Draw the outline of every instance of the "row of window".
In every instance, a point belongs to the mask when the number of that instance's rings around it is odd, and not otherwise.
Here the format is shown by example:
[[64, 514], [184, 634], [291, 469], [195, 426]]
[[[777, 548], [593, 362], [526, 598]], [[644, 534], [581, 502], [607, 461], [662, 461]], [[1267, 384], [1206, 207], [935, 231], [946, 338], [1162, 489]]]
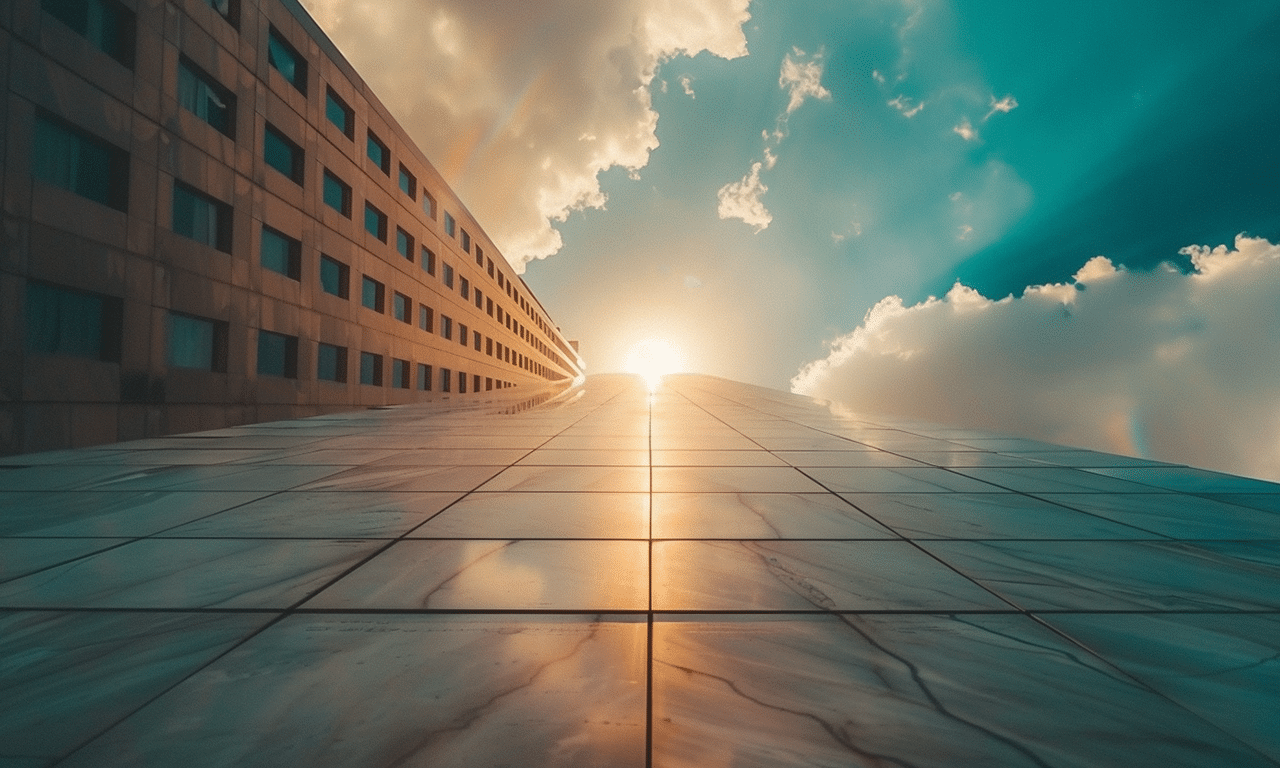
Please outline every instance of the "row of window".
[[[26, 290], [26, 349], [36, 353], [90, 358], [119, 363], [122, 334], [122, 300], [29, 280]], [[227, 372], [229, 323], [170, 311], [168, 318], [167, 362], [170, 367]], [[259, 375], [298, 379], [299, 337], [258, 330], [256, 371]], [[410, 361], [392, 358], [388, 380], [383, 355], [362, 350], [359, 354], [359, 384], [410, 389]], [[319, 341], [316, 358], [316, 379], [342, 383], [348, 382], [348, 349]], [[416, 363], [416, 388], [427, 392], [433, 390], [432, 365]], [[439, 391], [453, 392], [454, 371], [440, 367]], [[484, 376], [484, 390], [513, 386], [510, 382]], [[456, 384], [458, 393], [468, 392], [467, 373], [457, 372]], [[481, 391], [482, 377], [472, 373], [471, 391]]]
[[[58, 118], [43, 113], [37, 116], [35, 176], [121, 211], [127, 211], [129, 170], [128, 153]], [[131, 11], [114, 0], [41, 0], [45, 11], [101, 47], [111, 40], [131, 40], [136, 21]], [[182, 183], [174, 183], [174, 230], [228, 253], [231, 247], [231, 207]], [[234, 140], [236, 96], [184, 56], [179, 60], [178, 99], [182, 107]], [[303, 148], [269, 122], [264, 126], [263, 153], [265, 164], [302, 186], [305, 166]], [[272, 25], [268, 30], [268, 62], [305, 96], [307, 62]], [[263, 266], [299, 280], [300, 244], [277, 231], [264, 232]], [[484, 253], [478, 244], [473, 248], [476, 261], [545, 334], [554, 338], [551, 327]], [[495, 314], [491, 298], [486, 306], [480, 289], [475, 290], [475, 304], [563, 368], [565, 361], [497, 305]], [[327, 168], [323, 170], [323, 201], [350, 219], [352, 212], [352, 187]], [[355, 112], [330, 88], [326, 88], [326, 117], [350, 139], [354, 140]], [[371, 129], [366, 136], [366, 155], [389, 177], [392, 165], [391, 151]], [[389, 237], [388, 215], [366, 200], [363, 218], [366, 230], [385, 243]], [[402, 257], [413, 262], [415, 245], [413, 236], [398, 225], [395, 229], [395, 247]], [[399, 164], [399, 188], [413, 200], [418, 196], [417, 180], [404, 164]], [[225, 18], [235, 24], [239, 5], [231, 0], [206, 0]], [[423, 270], [435, 276], [435, 253], [422, 246]], [[444, 213], [445, 234], [457, 238], [460, 232], [452, 215]], [[435, 200], [423, 189], [423, 209], [434, 220]], [[442, 280], [451, 290], [454, 286], [453, 266], [444, 263]], [[460, 229], [461, 249], [473, 253], [470, 233]], [[459, 290], [464, 300], [470, 300], [469, 280], [461, 277]]]

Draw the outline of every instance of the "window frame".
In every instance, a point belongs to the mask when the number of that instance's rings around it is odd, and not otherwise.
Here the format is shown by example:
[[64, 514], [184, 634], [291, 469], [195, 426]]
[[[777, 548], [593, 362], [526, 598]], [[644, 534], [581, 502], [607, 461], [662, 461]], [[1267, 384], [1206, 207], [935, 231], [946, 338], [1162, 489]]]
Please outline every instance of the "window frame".
[[[371, 128], [366, 131], [367, 136], [366, 151], [366, 157], [374, 162], [384, 174], [389, 177], [392, 163], [390, 150], [386, 143], [382, 141]], [[370, 150], [376, 146], [380, 153], [380, 158], [375, 158]]]
[[[301, 241], [290, 236], [268, 225], [263, 222], [259, 244], [260, 254], [259, 263], [262, 268], [284, 276], [297, 281], [301, 281]], [[269, 238], [274, 238], [284, 243], [286, 248], [284, 270], [277, 269], [273, 264], [269, 264], [266, 259], [267, 251], [267, 242]]]
[[[128, 213], [128, 204], [130, 181], [130, 152], [59, 117], [37, 109], [32, 130], [32, 176], [41, 181], [59, 187], [79, 196], [123, 213]], [[67, 144], [60, 149], [58, 145], [74, 141], [74, 146]], [[97, 155], [85, 157], [86, 152]]]
[[[321, 253], [318, 272], [322, 293], [334, 296], [344, 300], [349, 300], [350, 266], [326, 254]], [[337, 267], [337, 291], [330, 291], [325, 284], [326, 268], [329, 264]]]
[[[237, 98], [235, 94], [184, 55], [179, 56], [178, 89], [178, 102], [179, 106], [222, 134], [234, 141], [236, 133]], [[192, 94], [197, 101], [190, 106], [184, 103], [184, 74], [200, 86], [202, 86], [214, 96], [225, 101], [224, 107], [226, 125], [222, 127], [192, 107], [199, 107], [200, 93]], [[209, 99], [206, 96], [206, 106]]]
[[[355, 115], [354, 111], [334, 90], [331, 86], [326, 86], [326, 94], [325, 115], [328, 122], [338, 128], [342, 134], [354, 142]], [[331, 107], [342, 113], [344, 124], [340, 125], [333, 118]]]
[[[171, 309], [167, 312], [166, 333], [166, 365], [170, 368], [179, 368], [185, 370], [201, 370], [216, 373], [223, 373], [227, 372], [229, 338], [229, 323]], [[175, 361], [175, 347], [174, 318], [181, 318], [185, 321], [194, 321], [209, 326], [210, 339], [209, 362], [201, 365], [186, 365]]]
[[[233, 230], [233, 207], [176, 178], [174, 179], [171, 218], [171, 230], [177, 234], [227, 254], [232, 254]], [[212, 237], [213, 242], [197, 238], [194, 231], [190, 233], [179, 230], [177, 217], [179, 213], [178, 199], [180, 190], [183, 195], [189, 196], [193, 201], [206, 203], [215, 214]]]
[[[389, 222], [387, 215], [367, 200], [365, 200], [365, 207], [364, 228], [367, 233], [374, 236], [383, 243], [387, 243], [388, 229]], [[375, 229], [370, 229], [370, 215], [374, 215]]]
[[[352, 217], [352, 187], [329, 168], [324, 167], [322, 171], [322, 203], [349, 219]], [[335, 207], [329, 199], [331, 186], [340, 193], [340, 207]]]
[[[272, 123], [264, 121], [263, 144], [262, 158], [266, 165], [300, 186], [304, 184], [305, 164], [305, 151], [287, 135]], [[276, 143], [275, 147], [288, 153], [289, 163], [288, 171], [282, 168], [272, 160], [270, 151], [273, 139]]]
[[[349, 371], [348, 348], [323, 342], [317, 342], [316, 377], [317, 381], [341, 384], [346, 384], [349, 377]], [[334, 377], [330, 378], [323, 375], [325, 372], [322, 367], [326, 349], [334, 350]]]
[[[284, 80], [305, 97], [307, 93], [307, 82], [309, 67], [306, 59], [284, 36], [274, 25], [269, 25], [266, 58], [268, 66], [278, 72]], [[282, 53], [288, 56], [292, 61], [294, 71], [292, 77], [284, 71], [276, 60], [276, 48], [282, 49]]]
[[[298, 345], [298, 337], [271, 331], [259, 328], [255, 367], [257, 376], [271, 376], [276, 378], [297, 379]], [[284, 356], [280, 373], [276, 373], [273, 365], [272, 370], [264, 371], [264, 342], [272, 337], [282, 339], [284, 344]]]
[[[381, 314], [385, 314], [385, 284], [365, 274], [362, 276], [361, 293], [361, 306]], [[370, 302], [369, 288], [373, 288], [372, 305]]]

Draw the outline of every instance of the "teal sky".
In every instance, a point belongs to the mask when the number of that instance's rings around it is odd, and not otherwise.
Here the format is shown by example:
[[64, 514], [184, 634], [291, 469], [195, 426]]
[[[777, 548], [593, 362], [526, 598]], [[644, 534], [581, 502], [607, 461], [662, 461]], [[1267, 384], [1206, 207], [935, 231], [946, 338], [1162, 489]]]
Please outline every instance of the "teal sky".
[[[530, 263], [525, 278], [570, 335], [581, 339], [592, 370], [615, 369], [631, 341], [661, 335], [683, 350], [689, 368], [782, 388], [801, 365], [825, 354], [825, 342], [857, 326], [877, 300], [897, 294], [909, 304], [946, 292], [957, 279], [991, 298], [1020, 293], [1026, 285], [1067, 280], [1091, 257], [1101, 254], [1135, 269], [1181, 259], [1184, 245], [1229, 243], [1239, 231], [1276, 240], [1280, 229], [1280, 12], [1274, 2], [1162, 2], [1035, 4], [1016, 2], [902, 3], [898, 2], [750, 3], [746, 57], [678, 56], [662, 62], [650, 87], [659, 143], [635, 179], [616, 167], [599, 175], [607, 207], [574, 212], [559, 228], [565, 244], [557, 255]], [[742, 178], [764, 155], [763, 131], [773, 131], [789, 100], [777, 77], [786, 56], [817, 61], [829, 99], [808, 99], [789, 116], [775, 166], [759, 173], [767, 191], [759, 198], [773, 218], [763, 230], [717, 215], [717, 190]], [[1011, 96], [1016, 108], [992, 112], [993, 103]], [[977, 135], [967, 139], [955, 130], [966, 122]]]

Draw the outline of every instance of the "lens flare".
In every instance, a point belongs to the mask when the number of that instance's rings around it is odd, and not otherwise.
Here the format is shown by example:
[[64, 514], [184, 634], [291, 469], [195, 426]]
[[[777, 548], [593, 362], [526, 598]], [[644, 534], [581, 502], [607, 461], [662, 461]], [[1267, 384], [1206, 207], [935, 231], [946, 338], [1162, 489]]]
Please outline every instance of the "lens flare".
[[627, 372], [638, 374], [642, 376], [651, 392], [656, 389], [662, 377], [669, 373], [683, 372], [684, 366], [683, 356], [671, 343], [664, 339], [657, 338], [644, 340], [634, 345], [629, 352], [626, 364]]

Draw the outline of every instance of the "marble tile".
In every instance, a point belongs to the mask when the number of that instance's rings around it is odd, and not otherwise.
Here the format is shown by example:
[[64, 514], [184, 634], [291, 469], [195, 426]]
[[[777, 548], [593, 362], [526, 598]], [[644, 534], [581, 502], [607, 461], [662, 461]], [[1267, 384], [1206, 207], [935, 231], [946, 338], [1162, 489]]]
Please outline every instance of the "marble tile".
[[1274, 760], [1280, 763], [1280, 698], [1275, 692], [1280, 690], [1280, 615], [1262, 615], [1198, 614], [1046, 614], [1041, 619], [1079, 641], [1096, 654]]
[[1009, 609], [1008, 605], [903, 541], [667, 541], [653, 543], [653, 602], [655, 610], [940, 610]]
[[131, 538], [145, 536], [212, 514], [236, 507], [264, 496], [266, 492], [104, 491], [82, 491], [78, 492], [0, 492], [0, 536], [111, 536]]
[[876, 523], [833, 494], [743, 493], [661, 493], [653, 495], [653, 538], [747, 539], [877, 539], [896, 538], [894, 534]]
[[1187, 467], [1123, 467], [1119, 468], [1094, 468], [1086, 471], [1100, 475], [1127, 480], [1158, 488], [1189, 493], [1280, 493], [1280, 484], [1254, 479]]
[[1211, 499], [1180, 493], [1152, 493], [1148, 494], [1044, 494], [1047, 500], [1161, 535], [1183, 539], [1248, 540], [1253, 539], [1280, 539], [1280, 514], [1247, 508]]
[[802, 468], [813, 467], [917, 467], [929, 466], [925, 463], [879, 450], [849, 451], [831, 451], [777, 451], [776, 456], [789, 465]]
[[636, 768], [645, 766], [646, 718], [646, 624], [580, 616], [325, 616], [295, 615], [266, 630], [76, 753], [65, 766], [200, 765], [251, 766], [397, 766], [425, 768], [492, 768], [515, 765]]
[[539, 447], [544, 449], [591, 450], [648, 450], [650, 446], [648, 436], [584, 435], [563, 434], [550, 439], [541, 445], [529, 447]]
[[772, 451], [834, 451], [867, 452], [870, 447], [855, 441], [835, 436], [820, 433], [809, 435], [762, 437], [757, 441], [766, 449]]
[[1198, 495], [1207, 498], [1233, 505], [1280, 514], [1280, 495], [1265, 493], [1203, 493]]
[[880, 523], [906, 538], [919, 539], [1148, 539], [1159, 537], [1149, 532], [1076, 511], [1020, 494], [1008, 493], [962, 494], [924, 494], [842, 494], [843, 498]]
[[649, 488], [649, 469], [645, 467], [615, 466], [518, 466], [507, 468], [480, 487], [481, 491], [554, 492], [647, 492]]
[[128, 538], [97, 538], [76, 537], [72, 538], [0, 538], [0, 581], [8, 581], [45, 569], [82, 558], [86, 556], [128, 542]]
[[988, 438], [973, 437], [959, 440], [963, 444], [983, 450], [1020, 453], [1027, 452], [1051, 452], [1071, 449], [1064, 446], [1026, 438], [1003, 437]]
[[28, 758], [34, 765], [49, 765], [189, 675], [272, 618], [270, 614], [225, 613], [15, 612], [0, 614], [0, 685], [7, 706], [0, 707], [0, 764], [7, 766]]
[[648, 608], [648, 543], [640, 541], [595, 541], [523, 540], [513, 541], [407, 540], [398, 542], [306, 603], [306, 609], [365, 608], [425, 609], [587, 610], [644, 610]]
[[1113, 494], [1151, 492], [1151, 487], [1118, 479], [1098, 475], [1088, 471], [1069, 468], [1046, 467], [1036, 468], [1010, 468], [977, 467], [954, 469], [959, 473], [1012, 491], [1028, 493], [1045, 493], [1092, 492]]
[[345, 466], [268, 466], [223, 464], [215, 466], [192, 466], [147, 468], [128, 474], [124, 474], [93, 484], [89, 489], [122, 491], [130, 490], [242, 491], [260, 491], [265, 492], [286, 490], [343, 471]]
[[76, 463], [85, 465], [100, 464], [122, 466], [147, 466], [214, 465], [249, 460], [262, 456], [265, 451], [260, 449], [161, 449], [151, 450], [104, 451], [99, 455], [80, 454]]
[[767, 492], [790, 493], [820, 493], [826, 490], [794, 468], [788, 467], [656, 467], [652, 468], [654, 493], [671, 492]]
[[1093, 467], [1165, 466], [1169, 463], [1152, 460], [1085, 450], [1058, 450], [1056, 451], [1020, 451], [1016, 455], [1026, 459], [1045, 464], [1080, 468]]
[[399, 492], [290, 491], [273, 495], [258, 501], [169, 530], [162, 535], [168, 537], [213, 537], [298, 538], [385, 538], [403, 535], [461, 497], [460, 492]]
[[707, 434], [699, 435], [680, 431], [660, 434], [655, 430], [651, 443], [653, 450], [761, 450], [761, 445], [735, 432], [711, 435]]
[[49, 464], [32, 466], [7, 466], [0, 470], [0, 491], [52, 491], [78, 489], [123, 478], [130, 478], [144, 474], [134, 467], [121, 467], [114, 465], [81, 465]]
[[547, 538], [572, 539], [649, 539], [649, 495], [644, 493], [612, 493], [606, 492], [572, 493], [548, 492], [533, 493], [477, 492], [469, 495], [412, 532], [413, 538], [489, 538], [512, 539]]
[[1003, 542], [923, 541], [918, 544], [956, 569], [1026, 609], [1119, 610], [1280, 610], [1280, 542], [1206, 542], [1194, 545], [1180, 542], [1064, 542], [1038, 541]]
[[1271, 765], [1262, 755], [1172, 703], [1125, 678], [1024, 616], [829, 616], [662, 618], [654, 624], [653, 765], [668, 767], [901, 766], [950, 768], [954, 766], [1126, 766], [1158, 768], [1174, 765], [1220, 768]]
[[775, 455], [763, 450], [654, 450], [652, 454], [652, 466], [788, 466], [785, 462]]
[[531, 452], [527, 449], [461, 449], [450, 449], [401, 450], [392, 452], [384, 458], [369, 463], [370, 465], [415, 466], [465, 466], [469, 465], [490, 466], [507, 466], [519, 460]]
[[834, 492], [893, 492], [897, 493], [1000, 492], [1001, 489], [973, 478], [948, 470], [933, 468], [896, 468], [873, 467], [869, 468], [813, 468], [805, 470], [807, 474]]
[[899, 451], [903, 455], [928, 465], [950, 468], [971, 467], [1044, 467], [1043, 463], [1026, 458], [1021, 455], [1013, 455], [973, 450], [971, 451]]
[[554, 466], [640, 466], [647, 467], [649, 463], [649, 452], [645, 450], [568, 450], [544, 449], [530, 452], [518, 461], [517, 465]]
[[379, 541], [350, 541], [239, 539], [143, 539], [0, 585], [0, 607], [117, 608], [287, 608], [320, 588], [384, 544]]
[[383, 465], [350, 468], [298, 487], [301, 491], [383, 491], [442, 492], [467, 492], [483, 484], [504, 468], [497, 466], [449, 466], [403, 467]]

